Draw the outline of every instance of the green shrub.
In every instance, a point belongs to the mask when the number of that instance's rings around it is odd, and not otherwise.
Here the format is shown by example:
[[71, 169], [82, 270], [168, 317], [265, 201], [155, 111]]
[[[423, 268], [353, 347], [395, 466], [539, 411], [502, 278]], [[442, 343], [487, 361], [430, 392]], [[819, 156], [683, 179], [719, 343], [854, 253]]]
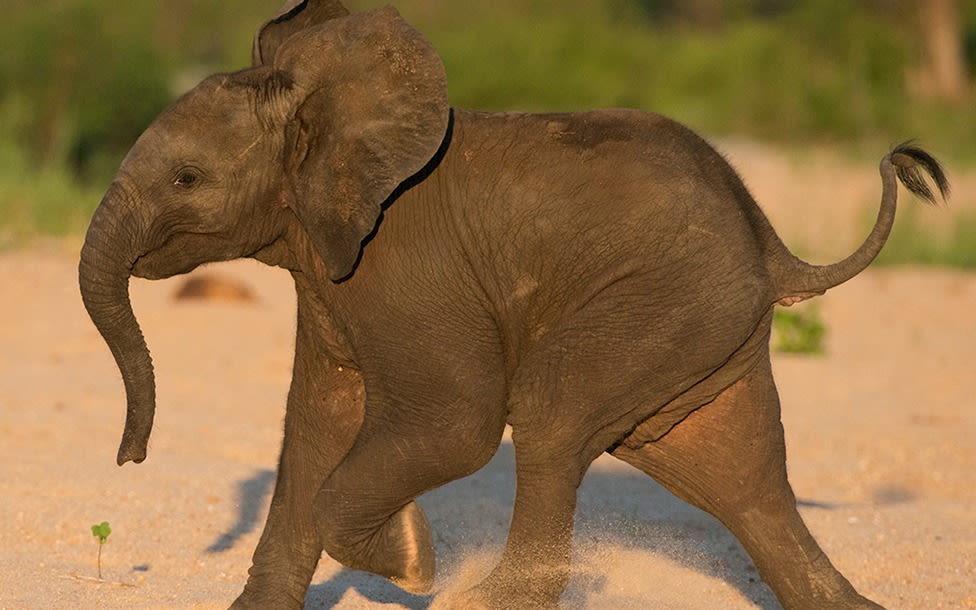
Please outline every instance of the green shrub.
[[[710, 135], [737, 134], [803, 148], [817, 143], [870, 144], [872, 151], [916, 135], [940, 155], [976, 161], [976, 103], [948, 104], [912, 97], [905, 89], [905, 74], [920, 61], [920, 37], [912, 20], [875, 2], [731, 0], [719, 3], [666, 0], [498, 0], [492, 3], [445, 0], [394, 0], [403, 15], [435, 43], [448, 69], [450, 100], [458, 106], [498, 110], [574, 110], [593, 107], [627, 106], [662, 112]], [[88, 211], [88, 184], [103, 190], [123, 154], [164, 105], [201, 74], [247, 66], [252, 32], [280, 3], [266, 0], [236, 0], [233, 10], [214, 0], [133, 0], [119, 4], [93, 0], [6, 0], [0, 40], [0, 155], [22, 155], [24, 163], [0, 172], [6, 191], [1, 197], [0, 236], [23, 230], [70, 231], [75, 217]], [[964, 226], [950, 260], [967, 260]], [[350, 10], [366, 10], [383, 4], [372, 0], [347, 0]], [[964, 9], [971, 40], [976, 29], [976, 5]]]
[[0, 140], [0, 249], [23, 245], [39, 235], [62, 236], [82, 234], [89, 221], [91, 214], [100, 200], [104, 187], [96, 185], [88, 186], [79, 183], [71, 171], [63, 167], [35, 168], [20, 149], [10, 143]]
[[965, 269], [976, 269], [976, 213], [971, 212], [958, 215], [951, 227], [942, 230], [923, 227], [919, 219], [920, 212], [910, 203], [899, 210], [899, 214], [888, 240], [875, 262], [880, 265], [897, 265], [910, 264], [939, 265]]
[[[118, 14], [117, 8], [95, 0], [49, 1], [28, 8], [14, 9], [2, 33], [5, 43], [0, 62], [0, 90], [6, 121], [18, 144], [41, 166], [65, 165], [76, 169], [79, 177], [105, 179], [134, 140], [170, 99], [169, 84], [171, 70], [169, 63], [147, 34], [151, 26], [151, 15], [135, 5]], [[12, 107], [19, 107], [23, 111], [11, 112]]]
[[775, 339], [775, 351], [785, 353], [820, 355], [824, 353], [824, 342], [826, 330], [818, 309], [810, 305], [801, 308], [791, 309], [776, 308], [773, 321], [773, 331]]

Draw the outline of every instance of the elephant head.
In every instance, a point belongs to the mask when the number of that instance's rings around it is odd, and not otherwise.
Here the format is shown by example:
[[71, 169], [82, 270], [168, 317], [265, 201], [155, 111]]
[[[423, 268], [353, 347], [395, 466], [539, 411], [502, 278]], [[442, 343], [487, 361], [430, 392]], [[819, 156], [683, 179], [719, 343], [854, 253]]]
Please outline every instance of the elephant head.
[[433, 158], [444, 140], [450, 115], [444, 69], [434, 49], [391, 8], [351, 16], [337, 1], [290, 0], [277, 17], [264, 25], [254, 40], [254, 66], [236, 73], [212, 75], [165, 110], [137, 140], [93, 216], [81, 253], [79, 280], [84, 304], [121, 370], [127, 397], [127, 417], [117, 463], [144, 461], [155, 409], [155, 380], [150, 355], [128, 298], [129, 276], [158, 279], [190, 271], [203, 263], [253, 256], [297, 233], [305, 236], [330, 277], [337, 282], [353, 273], [365, 238], [374, 230], [383, 204], [402, 182], [422, 169]]

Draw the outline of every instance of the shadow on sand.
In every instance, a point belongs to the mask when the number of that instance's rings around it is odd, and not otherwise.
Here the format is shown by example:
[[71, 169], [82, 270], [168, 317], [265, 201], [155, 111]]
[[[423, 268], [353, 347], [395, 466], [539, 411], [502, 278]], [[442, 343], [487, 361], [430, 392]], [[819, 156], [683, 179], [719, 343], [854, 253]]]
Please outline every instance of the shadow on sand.
[[238, 482], [237, 499], [238, 511], [237, 520], [229, 530], [221, 534], [204, 552], [210, 554], [220, 553], [233, 547], [240, 538], [250, 533], [263, 524], [261, 520], [276, 478], [276, 473], [271, 470], [259, 470], [250, 478]]

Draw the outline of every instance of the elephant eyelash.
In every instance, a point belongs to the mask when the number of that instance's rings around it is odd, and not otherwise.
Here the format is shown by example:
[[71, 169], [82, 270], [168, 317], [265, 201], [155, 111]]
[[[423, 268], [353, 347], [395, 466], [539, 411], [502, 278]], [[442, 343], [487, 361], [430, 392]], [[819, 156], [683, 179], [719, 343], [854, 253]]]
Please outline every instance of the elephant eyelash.
[[182, 169], [177, 175], [173, 182], [174, 185], [188, 189], [196, 185], [199, 181], [201, 177], [199, 173], [191, 169]]

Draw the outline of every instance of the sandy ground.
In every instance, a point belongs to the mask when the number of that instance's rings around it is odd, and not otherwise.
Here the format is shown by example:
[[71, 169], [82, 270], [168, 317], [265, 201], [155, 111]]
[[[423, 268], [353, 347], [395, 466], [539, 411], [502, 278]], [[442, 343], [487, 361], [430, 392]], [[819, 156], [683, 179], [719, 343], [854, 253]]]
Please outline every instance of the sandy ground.
[[[149, 458], [143, 465], [114, 466], [125, 408], [120, 378], [109, 353], [84, 313], [77, 291], [74, 249], [59, 247], [0, 253], [0, 522], [0, 608], [223, 608], [240, 592], [262, 526], [273, 481], [293, 344], [294, 293], [288, 275], [245, 260], [206, 270], [247, 284], [254, 301], [174, 300], [184, 279], [132, 283], [133, 303], [156, 361], [159, 408]], [[828, 328], [826, 357], [775, 356], [774, 367], [783, 401], [791, 477], [805, 519], [833, 561], [863, 593], [891, 608], [976, 608], [976, 275], [931, 269], [872, 270], [816, 301]], [[562, 601], [566, 608], [778, 608], [736, 540], [712, 518], [680, 502], [643, 475], [608, 456], [595, 463], [581, 487], [574, 573]], [[471, 584], [488, 570], [503, 544], [514, 491], [512, 447], [507, 442], [483, 471], [420, 498], [432, 524], [439, 557], [438, 591]], [[743, 147], [736, 160], [759, 177], [749, 181], [761, 200], [782, 203], [768, 208], [776, 224], [797, 240], [832, 235], [839, 255], [860, 239], [850, 228], [878, 198], [878, 181], [873, 166], [863, 167], [843, 181], [842, 197], [817, 190], [816, 163], [785, 164]], [[343, 569], [326, 557], [315, 575], [307, 608], [427, 608], [432, 598], [408, 596], [378, 577]], [[102, 552], [102, 581], [95, 580], [97, 543], [89, 526], [107, 520], [114, 529]], [[810, 175], [806, 184], [794, 184], [796, 174]]]

